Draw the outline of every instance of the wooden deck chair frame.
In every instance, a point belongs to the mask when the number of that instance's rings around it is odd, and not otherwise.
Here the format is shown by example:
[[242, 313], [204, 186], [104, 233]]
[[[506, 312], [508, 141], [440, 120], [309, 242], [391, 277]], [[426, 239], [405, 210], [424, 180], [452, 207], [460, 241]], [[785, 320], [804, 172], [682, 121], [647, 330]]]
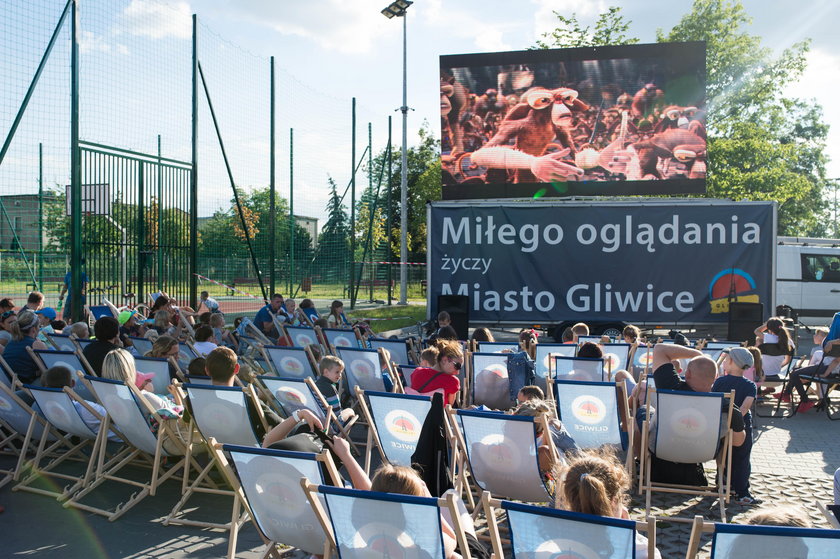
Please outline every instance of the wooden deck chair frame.
[[[151, 417], [159, 425], [157, 433], [151, 433], [155, 441], [154, 453], [150, 453], [133, 444], [124, 430], [120, 430], [126, 448], [118, 461], [107, 468], [105, 461], [106, 449], [101, 448], [97, 455], [96, 473], [94, 479], [84, 488], [74, 494], [63, 505], [104, 516], [110, 521], [116, 520], [148, 496], [155, 496], [158, 488], [167, 480], [174, 477], [185, 469], [187, 448], [180, 440], [173, 424], [175, 420], [162, 418], [134, 385], [130, 383], [79, 375], [80, 379], [97, 398], [100, 404], [108, 410], [108, 403], [101, 398], [95, 387], [95, 383], [106, 383], [125, 386], [132, 396], [132, 402], [142, 417]], [[106, 481], [110, 481], [140, 489], [125, 501], [115, 506], [113, 510], [86, 504], [80, 501]], [[148, 481], [138, 481], [117, 475], [124, 467], [138, 462], [144, 465], [151, 465], [151, 474]], [[118, 428], [109, 411], [100, 425], [100, 430], [106, 433], [112, 429], [112, 424]], [[182, 451], [184, 455], [170, 454], [164, 451], [164, 445], [167, 441]], [[163, 459], [171, 457], [174, 463], [163, 472]], [[103, 447], [107, 444], [107, 438], [103, 437], [100, 442]]]
[[[702, 516], [697, 515], [692, 520], [692, 527], [686, 554], [686, 559], [696, 559], [701, 545], [701, 539], [704, 534], [713, 534], [711, 558], [715, 558], [716, 535], [721, 533], [753, 536], [752, 542], [763, 541], [768, 542], [768, 547], [773, 546], [780, 556], [793, 556], [787, 554], [793, 551], [773, 544], [772, 537], [824, 539], [840, 540], [840, 530], [836, 529], [808, 528], [781, 526], [716, 523], [704, 521]], [[755, 557], [765, 557], [766, 550], [762, 549], [756, 551]], [[807, 545], [802, 541], [802, 551], [807, 554]], [[824, 551], [818, 556], [825, 557]], [[732, 557], [732, 552], [727, 556]]]
[[[43, 429], [35, 457], [27, 463], [28, 475], [24, 477], [13, 487], [13, 491], [25, 491], [55, 498], [62, 502], [89, 484], [94, 476], [98, 452], [106, 451], [106, 445], [102, 444], [102, 438], [107, 437], [107, 433], [101, 429], [95, 434], [85, 423], [85, 428], [74, 433], [62, 425], [57, 425], [49, 420], [50, 407], [39, 406], [43, 414], [50, 423], [51, 429]], [[78, 423], [84, 423], [72, 403], [77, 402], [100, 421], [100, 427], [105, 418], [69, 387], [61, 389], [32, 386], [25, 386], [35, 399], [40, 392], [62, 393], [70, 405]], [[87, 464], [83, 475], [74, 475], [56, 469], [67, 460], [74, 460]], [[71, 482], [71, 485], [65, 485], [61, 491], [52, 491], [36, 487], [31, 484], [39, 479], [53, 479], [59, 482]], [[51, 437], [64, 448], [59, 455], [44, 463], [58, 449], [54, 443], [47, 452], [47, 447]], [[107, 468], [121, 457], [123, 453], [114, 453], [104, 467]], [[111, 431], [121, 438], [121, 433], [112, 427]], [[74, 442], [73, 437], [79, 438], [79, 442]], [[30, 430], [36, 425], [31, 422]], [[31, 437], [35, 433], [26, 433]]]
[[[396, 352], [391, 350], [394, 346], [398, 347], [401, 342], [404, 349], [404, 353], [407, 360], [411, 360], [412, 356], [409, 350], [408, 339], [389, 339], [373, 337], [368, 339], [368, 344], [371, 349], [377, 349], [381, 347], [388, 350], [391, 356], [391, 360], [399, 363], [403, 362], [407, 363], [410, 361], [402, 361], [397, 358], [403, 355], [395, 355]], [[374, 347], [374, 344], [380, 344], [378, 347]]]
[[[704, 486], [698, 486], [658, 483], [651, 480], [652, 461], [649, 446], [651, 423], [651, 406], [647, 405], [647, 411], [642, 430], [640, 453], [645, 458], [640, 466], [640, 475], [644, 474], [644, 479], [639, 486], [639, 492], [645, 491], [645, 506], [646, 516], [650, 515], [653, 492], [675, 493], [696, 496], [708, 496], [717, 497], [722, 521], [726, 523], [726, 506], [730, 498], [732, 446], [732, 437], [731, 420], [733, 412], [735, 395], [734, 390], [729, 393], [701, 393], [666, 390], [658, 390], [657, 395], [670, 394], [720, 399], [724, 402], [728, 402], [726, 415], [723, 420], [724, 437], [718, 442], [718, 452], [715, 458], [716, 464], [715, 483]], [[693, 518], [687, 517], [667, 517], [668, 521], [683, 522], [693, 522]], [[659, 415], [659, 409], [655, 413]]]
[[[238, 491], [218, 487], [208, 476], [215, 467], [224, 474], [224, 465], [216, 460], [217, 455], [214, 451], [215, 439], [204, 435], [197, 424], [195, 411], [191, 416], [187, 453], [188, 464], [185, 468], [181, 488], [181, 497], [163, 520], [163, 526], [177, 525], [222, 530], [229, 533], [227, 558], [232, 559], [235, 555], [239, 529], [248, 519], [248, 510], [243, 508], [243, 501]], [[195, 520], [188, 517], [184, 509], [191, 498], [198, 493], [233, 497], [230, 520], [224, 523]], [[183, 399], [186, 395], [184, 391], [193, 388], [199, 390], [241, 391], [244, 395], [247, 416], [248, 399], [257, 398], [252, 385], [245, 388], [196, 385], [177, 385], [177, 389], [181, 392]], [[205, 467], [199, 470], [195, 478], [191, 480], [189, 464], [192, 462], [194, 444], [204, 444], [211, 458]], [[253, 401], [264, 429], [268, 433], [268, 427], [258, 401]], [[254, 433], [254, 448], [258, 448], [260, 442]]]
[[82, 350], [77, 349], [72, 352], [61, 350], [51, 351], [53, 350], [34, 350], [31, 346], [26, 348], [27, 351], [42, 374], [48, 370], [46, 364], [41, 357], [41, 352], [45, 351], [52, 355], [71, 354], [71, 353], [76, 356], [85, 369], [79, 372], [81, 372], [87, 375], [92, 375], [93, 371], [91, 366], [81, 351]]
[[[78, 348], [73, 341], [74, 337], [71, 335], [53, 333], [47, 334], [45, 332], [45, 336], [49, 343], [55, 350], [68, 351], [67, 347], [71, 347], [70, 351], [74, 351]], [[65, 342], [63, 346], [61, 343]], [[55, 339], [57, 336], [58, 340]]]
[[323, 502], [318, 498], [318, 494], [328, 493], [350, 495], [354, 494], [361, 498], [380, 499], [395, 502], [435, 504], [439, 510], [448, 510], [452, 523], [452, 529], [455, 534], [459, 550], [463, 559], [471, 559], [468, 545], [456, 502], [456, 497], [454, 493], [447, 493], [445, 498], [419, 497], [406, 495], [347, 489], [338, 487], [318, 486], [303, 478], [301, 484], [310, 505], [327, 537], [327, 541], [324, 552], [324, 559], [330, 559], [334, 556], [340, 556], [330, 516]]
[[358, 413], [346, 423], [342, 424], [341, 419], [334, 414], [332, 408], [318, 388], [314, 379], [308, 378], [303, 380], [309, 387], [312, 394], [324, 412], [325, 419], [324, 424], [325, 429], [331, 429], [331, 431], [338, 434], [348, 441], [352, 449], [358, 453], [358, 447], [350, 435], [352, 427], [359, 419]]
[[529, 509], [534, 509], [533, 513], [544, 512], [550, 516], [566, 517], [575, 521], [584, 521], [589, 520], [601, 524], [617, 526], [634, 527], [636, 531], [646, 532], [648, 541], [648, 548], [647, 559], [654, 559], [656, 550], [656, 517], [649, 516], [645, 521], [635, 521], [581, 514], [548, 507], [541, 507], [491, 498], [490, 492], [482, 492], [481, 503], [487, 521], [489, 534], [494, 558], [500, 559], [512, 555], [513, 551], [509, 554], [505, 554], [504, 544], [511, 544], [511, 539], [502, 539], [501, 534], [504, 527], [513, 539], [515, 536], [507, 526], [501, 527], [498, 522], [498, 511], [509, 508], [523, 510], [530, 513]]
[[300, 326], [283, 325], [281, 332], [282, 336], [288, 343], [292, 347], [305, 347], [313, 344], [299, 345], [294, 338], [292, 333], [288, 332], [290, 328], [295, 329], [299, 328], [312, 331], [313, 339], [313, 343], [321, 348], [323, 354], [324, 352], [324, 347], [322, 340], [317, 331], [319, 327], [315, 326], [312, 327]]
[[[365, 472], [369, 475], [372, 462], [372, 451], [374, 444], [378, 450], [383, 463], [391, 463], [388, 457], [380, 437], [378, 429], [369, 403], [367, 394], [373, 394], [374, 396], [398, 398], [407, 400], [432, 402], [427, 396], [388, 393], [378, 392], [366, 392], [357, 386], [356, 393], [361, 410], [368, 424], [364, 466]], [[418, 434], [425, 420], [418, 417]], [[410, 464], [401, 464], [405, 466], [410, 466]]]
[[[270, 556], [276, 559], [282, 559], [283, 555], [277, 550], [277, 545], [286, 545], [282, 542], [272, 541], [263, 531], [241, 484], [234, 466], [226, 453], [235, 451], [281, 457], [285, 455], [306, 454], [311, 454], [260, 448], [238, 447], [234, 445], [222, 445], [211, 438], [209, 442], [213, 458], [219, 465], [224, 478], [238, 496], [242, 505], [264, 543], [266, 547], [261, 559], [265, 559]], [[343, 482], [336, 465], [328, 451], [325, 450], [315, 456], [315, 460], [324, 465], [329, 475], [331, 482], [337, 486], [342, 486]], [[301, 493], [302, 499], [305, 494]]]
[[298, 307], [295, 311], [295, 314], [298, 318], [300, 324], [304, 324], [310, 327], [314, 327], [314, 323], [306, 312], [302, 309]]
[[317, 377], [318, 373], [318, 364], [310, 347], [306, 347], [302, 348], [296, 347], [269, 345], [263, 345], [258, 348], [263, 358], [269, 365], [276, 376], [283, 377], [288, 377], [290, 374], [280, 370], [275, 362], [270, 355], [271, 351], [276, 349], [281, 350], [301, 350], [305, 352], [306, 357], [306, 361], [309, 365], [311, 375]]
[[[616, 393], [616, 399], [619, 428], [621, 428], [622, 421], [626, 430], [627, 440], [625, 467], [628, 472], [633, 472], [634, 453], [633, 450], [635, 421], [629, 406], [629, 397], [627, 393], [626, 384], [622, 381], [616, 381], [604, 383], [580, 381], [576, 381], [575, 384], [587, 385], [597, 385], [602, 386], [607, 384], [611, 384], [615, 387]], [[548, 385], [551, 396], [552, 408], [558, 419], [563, 420], [560, 416], [558, 400], [555, 393], [563, 382], [562, 379], [559, 385], [556, 379], [548, 379]]]
[[[458, 414], [465, 410], [457, 410], [447, 406], [446, 412], [449, 422], [449, 430], [454, 447], [452, 472], [455, 478], [453, 484], [457, 495], [466, 495], [467, 504], [473, 509], [472, 515], [474, 519], [481, 512], [479, 500], [480, 495], [486, 490], [479, 485], [478, 481], [473, 473], [465, 438], [458, 420]], [[547, 417], [531, 418], [523, 416], [512, 416], [490, 412], [475, 412], [467, 411], [471, 414], [476, 413], [480, 414], [487, 413], [506, 419], [539, 422], [544, 433], [551, 433]], [[560, 460], [551, 436], [544, 437], [555, 462]], [[538, 449], [536, 460], [539, 456]]]
[[[818, 501], [817, 504], [818, 509], [824, 517], [833, 530], [840, 530], [840, 520], [838, 520], [838, 517], [833, 510], [823, 503]], [[839, 505], [831, 505], [831, 506], [835, 508]]]

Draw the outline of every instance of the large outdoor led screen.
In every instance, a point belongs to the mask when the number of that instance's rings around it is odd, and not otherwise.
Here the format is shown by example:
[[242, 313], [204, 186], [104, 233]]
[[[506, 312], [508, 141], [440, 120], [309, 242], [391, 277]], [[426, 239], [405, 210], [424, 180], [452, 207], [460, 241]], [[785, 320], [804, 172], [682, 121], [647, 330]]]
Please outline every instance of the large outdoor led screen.
[[691, 42], [441, 56], [440, 83], [443, 199], [591, 195], [680, 194], [704, 192], [706, 172], [705, 43]]

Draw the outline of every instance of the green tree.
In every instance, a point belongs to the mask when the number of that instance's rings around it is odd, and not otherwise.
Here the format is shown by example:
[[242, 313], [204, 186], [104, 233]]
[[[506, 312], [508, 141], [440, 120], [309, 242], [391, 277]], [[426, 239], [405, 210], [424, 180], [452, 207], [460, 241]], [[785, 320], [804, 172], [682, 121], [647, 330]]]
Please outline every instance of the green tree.
[[629, 44], [638, 43], [638, 39], [626, 36], [631, 22], [624, 19], [618, 7], [609, 7], [606, 12], [601, 13], [593, 26], [582, 26], [574, 13], [570, 16], [566, 16], [557, 11], [553, 11], [554, 15], [558, 18], [559, 24], [555, 30], [542, 34], [535, 47], [540, 49]]
[[330, 196], [326, 209], [328, 217], [319, 237], [318, 256], [318, 268], [317, 272], [324, 280], [344, 282], [347, 278], [348, 270], [348, 261], [350, 246], [350, 226], [347, 212], [338, 193], [335, 181], [330, 176], [328, 180], [330, 187]]

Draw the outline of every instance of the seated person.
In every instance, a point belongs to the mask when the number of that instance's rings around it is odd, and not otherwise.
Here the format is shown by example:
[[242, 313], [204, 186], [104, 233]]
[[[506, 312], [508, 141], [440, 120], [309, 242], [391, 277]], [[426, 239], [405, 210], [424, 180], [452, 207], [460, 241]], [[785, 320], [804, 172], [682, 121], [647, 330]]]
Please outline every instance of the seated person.
[[146, 353], [145, 357], [163, 358], [169, 360], [169, 375], [172, 380], [178, 379], [178, 368], [172, 361], [178, 358], [180, 351], [180, 347], [178, 341], [173, 337], [166, 335], [161, 335], [154, 339], [152, 349]]
[[444, 404], [454, 405], [457, 394], [460, 390], [460, 382], [458, 375], [463, 365], [464, 359], [462, 345], [457, 341], [438, 339], [434, 345], [438, 351], [436, 358], [436, 362], [433, 367], [419, 367], [411, 374], [411, 388], [419, 394], [429, 394], [437, 390], [443, 390], [444, 396]]
[[[241, 369], [236, 354], [230, 348], [218, 347], [209, 353], [205, 359], [205, 372], [211, 379], [211, 384], [215, 386], [223, 386], [232, 387], [235, 383], [234, 379]], [[248, 414], [258, 440], [262, 440], [266, 434], [265, 430], [260, 419], [260, 414], [251, 398], [246, 398], [248, 409]], [[269, 430], [280, 424], [282, 419], [261, 400], [257, 402], [268, 425]]]
[[184, 408], [178, 391], [171, 385], [167, 387], [170, 393], [168, 397], [155, 394], [148, 376], [140, 374], [136, 370], [134, 358], [127, 350], [118, 347], [107, 354], [103, 361], [101, 370], [103, 378], [125, 382], [137, 386], [143, 396], [158, 413], [162, 413], [169, 417], [180, 417], [183, 413]]
[[556, 464], [547, 441], [544, 440], [541, 418], [546, 415], [553, 443], [562, 461], [565, 461], [567, 454], [575, 454], [581, 449], [560, 421], [553, 416], [551, 405], [543, 400], [532, 399], [521, 404], [513, 410], [512, 415], [534, 417], [537, 433], [539, 462], [540, 472], [549, 473]]
[[203, 357], [198, 357], [191, 360], [187, 368], [187, 374], [191, 376], [206, 376], [206, 359]]
[[83, 349], [83, 355], [90, 365], [95, 376], [102, 376], [102, 368], [103, 362], [107, 354], [116, 349], [120, 349], [119, 340], [119, 324], [116, 318], [105, 316], [96, 321], [94, 325], [94, 335], [96, 339]]
[[201, 325], [195, 331], [195, 342], [193, 346], [200, 355], [206, 355], [218, 347], [213, 333], [213, 329], [208, 325]]
[[794, 350], [794, 343], [782, 320], [776, 317], [772, 317], [755, 330], [756, 338], [756, 345], [762, 353], [762, 367], [765, 377], [769, 381], [779, 381], [783, 369], [790, 363]]
[[254, 325], [265, 335], [272, 340], [277, 340], [280, 335], [274, 323], [273, 317], [279, 314], [283, 308], [284, 299], [282, 295], [278, 293], [273, 293], [268, 304], [261, 308], [256, 314], [253, 321]]
[[[59, 365], [50, 368], [45, 371], [42, 380], [43, 387], [61, 389], [66, 386], [72, 389], [76, 385], [70, 368]], [[104, 407], [97, 403], [85, 400], [87, 407], [74, 399], [73, 404], [82, 419], [85, 423], [94, 433], [98, 433], [101, 423], [100, 417], [104, 418], [107, 413]], [[123, 442], [112, 430], [108, 435], [108, 442]], [[93, 409], [99, 417], [90, 411], [88, 407]]]
[[[652, 356], [653, 378], [656, 389], [709, 393], [717, 376], [717, 363], [698, 350], [675, 344], [659, 343], [654, 347]], [[652, 466], [651, 479], [656, 482], [686, 485], [707, 485], [702, 464], [688, 464], [672, 462], [660, 459], [651, 454]], [[732, 430], [732, 444], [737, 447], [745, 443], [746, 435], [743, 417], [739, 408], [734, 406], [731, 421], [729, 426]], [[641, 441], [641, 430], [648, 406], [643, 405], [638, 408], [636, 417], [637, 431], [637, 441]], [[690, 359], [685, 372], [685, 381], [679, 376], [673, 363], [681, 359]], [[651, 410], [651, 426], [649, 446], [652, 453], [655, 448], [655, 425], [656, 417]], [[643, 384], [639, 384], [634, 392], [634, 397], [640, 397], [639, 391]], [[728, 402], [723, 403], [722, 415], [728, 412]]]
[[522, 387], [517, 394], [517, 402], [520, 404], [530, 400], [545, 400], [545, 395], [543, 390], [538, 386], [532, 385]]
[[802, 380], [801, 376], [807, 376], [827, 378], [832, 377], [840, 377], [840, 360], [832, 355], [840, 346], [840, 338], [830, 339], [826, 335], [823, 339], [821, 349], [823, 353], [819, 363], [798, 369], [790, 373], [787, 385], [782, 393], [772, 395], [780, 398], [784, 402], [790, 402], [792, 390], [796, 390], [800, 397], [800, 403], [797, 409], [797, 413], [805, 413], [816, 405], [815, 401], [811, 400]]
[[338, 391], [345, 366], [343, 361], [339, 358], [334, 356], [325, 356], [319, 362], [318, 370], [320, 375], [315, 384], [321, 394], [332, 409], [335, 416], [343, 423], [345, 423], [355, 416], [355, 412], [350, 408], [343, 409]]
[[310, 322], [314, 322], [320, 318], [312, 300], [307, 298], [306, 298], [301, 301], [299, 305], [299, 309], [308, 317]]
[[234, 347], [235, 343], [231, 334], [225, 327], [225, 320], [224, 315], [217, 313], [213, 313], [210, 318], [209, 325], [212, 329], [217, 344], [227, 347]]
[[331, 304], [330, 311], [327, 317], [328, 328], [347, 328], [351, 326], [350, 322], [344, 313], [344, 306], [342, 301], [338, 300], [334, 300]]
[[39, 318], [34, 312], [27, 310], [21, 310], [16, 319], [8, 325], [12, 339], [7, 344], [3, 353], [3, 357], [11, 369], [17, 376], [20, 382], [24, 384], [32, 384], [40, 375], [40, 370], [26, 348], [30, 347], [34, 350], [44, 350], [48, 347], [37, 338], [39, 331]]

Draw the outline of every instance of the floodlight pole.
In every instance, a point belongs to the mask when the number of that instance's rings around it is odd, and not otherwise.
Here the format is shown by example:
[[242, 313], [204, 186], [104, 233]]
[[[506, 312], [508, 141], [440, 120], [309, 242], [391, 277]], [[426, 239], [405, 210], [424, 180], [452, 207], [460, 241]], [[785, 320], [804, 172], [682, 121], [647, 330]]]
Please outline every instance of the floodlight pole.
[[399, 304], [403, 305], [407, 304], [407, 261], [408, 257], [407, 238], [407, 115], [409, 108], [407, 104], [407, 27], [406, 22], [407, 14], [404, 10], [402, 14], [403, 24], [403, 93], [401, 110], [402, 114], [402, 137], [401, 160], [401, 240], [400, 263], [400, 299]]

